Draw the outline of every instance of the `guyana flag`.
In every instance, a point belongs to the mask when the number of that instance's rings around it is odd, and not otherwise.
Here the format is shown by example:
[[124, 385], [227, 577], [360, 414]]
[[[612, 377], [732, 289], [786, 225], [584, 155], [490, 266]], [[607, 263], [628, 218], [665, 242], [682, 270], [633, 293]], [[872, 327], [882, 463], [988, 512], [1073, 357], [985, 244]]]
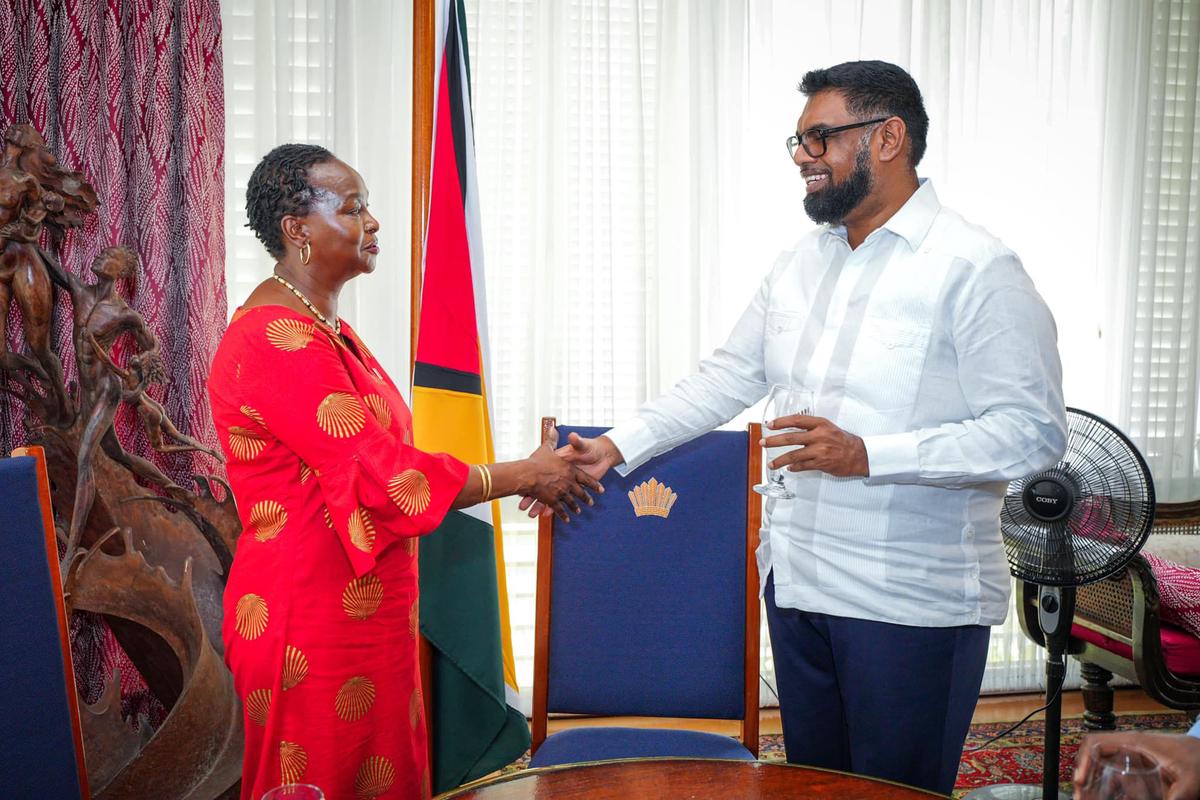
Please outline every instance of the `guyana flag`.
[[[470, 102], [467, 42], [462, 0], [443, 0], [438, 15], [442, 24], [435, 99], [432, 176], [413, 393], [415, 445], [422, 450], [449, 453], [469, 464], [494, 461], [487, 383], [488, 351], [483, 260]], [[422, 539], [420, 550], [420, 628], [433, 651], [432, 714], [433, 789], [436, 794], [495, 771], [522, 755], [531, 743], [528, 724], [519, 707], [509, 624], [499, 507], [494, 502], [450, 513], [436, 533]]]

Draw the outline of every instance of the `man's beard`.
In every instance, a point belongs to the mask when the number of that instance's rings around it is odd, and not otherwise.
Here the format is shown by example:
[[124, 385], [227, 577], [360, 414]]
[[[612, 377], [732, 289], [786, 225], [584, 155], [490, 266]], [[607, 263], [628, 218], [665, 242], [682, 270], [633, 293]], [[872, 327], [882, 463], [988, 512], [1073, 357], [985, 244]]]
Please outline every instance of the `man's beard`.
[[855, 167], [852, 173], [840, 183], [835, 184], [831, 183], [827, 188], [805, 196], [803, 203], [806, 213], [816, 223], [841, 224], [848, 215], [868, 196], [874, 184], [870, 166], [870, 152], [868, 146], [860, 146], [855, 159]]

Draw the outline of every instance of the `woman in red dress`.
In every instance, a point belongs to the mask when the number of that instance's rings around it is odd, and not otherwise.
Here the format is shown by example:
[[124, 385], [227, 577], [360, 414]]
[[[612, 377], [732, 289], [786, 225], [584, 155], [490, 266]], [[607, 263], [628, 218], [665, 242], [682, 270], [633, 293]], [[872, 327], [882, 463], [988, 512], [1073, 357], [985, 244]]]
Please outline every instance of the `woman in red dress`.
[[284, 144], [267, 155], [254, 171], [246, 191], [249, 223], [277, 262], [273, 276], [258, 286], [235, 314], [217, 352], [209, 380], [209, 394], [243, 528], [224, 597], [224, 651], [245, 711], [245, 752], [241, 798], [258, 800], [266, 790], [284, 783], [314, 783], [330, 798], [428, 798], [430, 785], [416, 642], [418, 623], [416, 537], [434, 531], [448, 511], [510, 494], [534, 495], [564, 514], [589, 500], [584, 486], [599, 490], [599, 484], [543, 447], [525, 461], [469, 466], [445, 454], [429, 454], [413, 448], [411, 414], [397, 389], [351, 327], [337, 318], [337, 295], [347, 280], [374, 270], [379, 225], [368, 209], [366, 188], [359, 174], [321, 147]]

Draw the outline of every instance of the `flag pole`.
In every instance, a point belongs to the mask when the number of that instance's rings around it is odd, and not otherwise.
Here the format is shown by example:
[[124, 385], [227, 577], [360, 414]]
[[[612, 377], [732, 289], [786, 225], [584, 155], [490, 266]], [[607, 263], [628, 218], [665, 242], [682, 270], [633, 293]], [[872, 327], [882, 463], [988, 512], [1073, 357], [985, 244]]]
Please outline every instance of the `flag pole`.
[[[425, 230], [428, 214], [431, 177], [431, 160], [434, 105], [434, 62], [435, 54], [436, 0], [413, 0], [412, 127], [411, 204], [410, 327], [410, 397], [412, 376], [415, 369], [421, 297]], [[432, 650], [418, 628], [417, 638], [428, 747], [429, 768], [431, 779], [433, 772], [433, 719]]]

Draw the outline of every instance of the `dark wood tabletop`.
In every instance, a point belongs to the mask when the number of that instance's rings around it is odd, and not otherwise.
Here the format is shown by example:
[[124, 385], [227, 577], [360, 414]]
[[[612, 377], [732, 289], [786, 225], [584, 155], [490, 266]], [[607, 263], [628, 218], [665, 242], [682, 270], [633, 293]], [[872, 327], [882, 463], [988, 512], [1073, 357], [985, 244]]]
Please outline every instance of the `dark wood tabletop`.
[[439, 796], [437, 800], [525, 800], [549, 798], [585, 798], [589, 800], [628, 800], [632, 798], [688, 798], [695, 800], [778, 798], [881, 800], [919, 800], [946, 796], [894, 783], [828, 770], [785, 764], [730, 760], [654, 758], [591, 762], [525, 770], [471, 785]]

